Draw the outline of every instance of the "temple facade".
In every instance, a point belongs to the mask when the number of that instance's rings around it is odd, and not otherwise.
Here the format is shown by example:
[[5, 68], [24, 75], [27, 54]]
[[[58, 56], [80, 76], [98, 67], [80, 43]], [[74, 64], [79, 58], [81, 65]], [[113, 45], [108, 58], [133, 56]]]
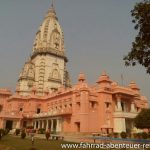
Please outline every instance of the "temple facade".
[[80, 73], [76, 84], [71, 86], [70, 78], [66, 66], [68, 60], [65, 54], [64, 39], [64, 35], [58, 20], [53, 4], [48, 11], [41, 26], [37, 32], [33, 46], [32, 54], [25, 64], [20, 74], [15, 93], [11, 93], [10, 89], [0, 89], [0, 128], [19, 129], [31, 126], [35, 129], [39, 129], [43, 128], [49, 130], [59, 133], [73, 133], [77, 132], [81, 133], [104, 132], [104, 133], [128, 131], [139, 131], [134, 127], [133, 118], [140, 112], [142, 108], [148, 108], [148, 101], [146, 97], [142, 96], [138, 87], [135, 82], [131, 82], [128, 86], [121, 86], [116, 82], [111, 80], [105, 71], [101, 74], [94, 85], [89, 85], [84, 74]]

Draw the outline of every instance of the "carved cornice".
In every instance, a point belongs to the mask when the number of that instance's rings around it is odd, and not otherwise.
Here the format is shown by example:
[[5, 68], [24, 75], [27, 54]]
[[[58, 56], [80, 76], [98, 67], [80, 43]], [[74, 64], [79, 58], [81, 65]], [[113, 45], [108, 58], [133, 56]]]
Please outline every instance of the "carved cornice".
[[61, 51], [50, 48], [42, 48], [38, 49], [35, 49], [31, 57], [32, 60], [34, 58], [38, 55], [46, 54], [45, 55], [47, 54], [59, 57], [64, 59], [66, 63], [67, 61], [68, 63], [68, 60], [66, 56], [65, 55], [64, 51]]

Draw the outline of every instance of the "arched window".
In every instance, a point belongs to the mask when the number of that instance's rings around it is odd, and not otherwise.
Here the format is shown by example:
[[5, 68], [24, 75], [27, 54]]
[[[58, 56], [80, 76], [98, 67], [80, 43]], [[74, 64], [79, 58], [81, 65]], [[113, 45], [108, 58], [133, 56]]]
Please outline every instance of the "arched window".
[[51, 37], [51, 41], [52, 45], [54, 48], [59, 49], [60, 47], [60, 33], [56, 30], [55, 29], [52, 33]]
[[57, 79], [59, 79], [59, 74], [57, 69], [54, 69], [52, 74], [52, 78]]

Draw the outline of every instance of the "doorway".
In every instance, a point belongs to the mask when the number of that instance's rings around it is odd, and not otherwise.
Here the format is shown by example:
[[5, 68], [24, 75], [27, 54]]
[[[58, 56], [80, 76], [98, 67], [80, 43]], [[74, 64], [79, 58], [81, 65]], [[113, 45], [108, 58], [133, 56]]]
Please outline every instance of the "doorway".
[[13, 122], [12, 120], [6, 120], [6, 127], [4, 128], [11, 130], [12, 130]]
[[76, 131], [79, 132], [80, 132], [80, 122], [75, 122], [76, 127]]

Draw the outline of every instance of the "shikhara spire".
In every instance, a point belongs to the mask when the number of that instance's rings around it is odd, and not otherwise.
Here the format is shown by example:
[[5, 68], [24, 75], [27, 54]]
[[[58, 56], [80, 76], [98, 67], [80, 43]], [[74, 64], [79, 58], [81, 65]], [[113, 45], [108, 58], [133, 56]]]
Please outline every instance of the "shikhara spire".
[[33, 46], [33, 49], [30, 61], [26, 62], [18, 80], [19, 84], [18, 83], [21, 95], [26, 95], [30, 94], [31, 91], [33, 86], [36, 87], [38, 95], [43, 95], [44, 91], [48, 89], [49, 91], [56, 90], [62, 85], [67, 87], [70, 86], [70, 81], [68, 72], [66, 69], [66, 64], [68, 60], [65, 54], [64, 37], [62, 29], [58, 21], [54, 7], [54, 0], [52, 0], [51, 6], [46, 15], [43, 22], [39, 28], [36, 34]]

